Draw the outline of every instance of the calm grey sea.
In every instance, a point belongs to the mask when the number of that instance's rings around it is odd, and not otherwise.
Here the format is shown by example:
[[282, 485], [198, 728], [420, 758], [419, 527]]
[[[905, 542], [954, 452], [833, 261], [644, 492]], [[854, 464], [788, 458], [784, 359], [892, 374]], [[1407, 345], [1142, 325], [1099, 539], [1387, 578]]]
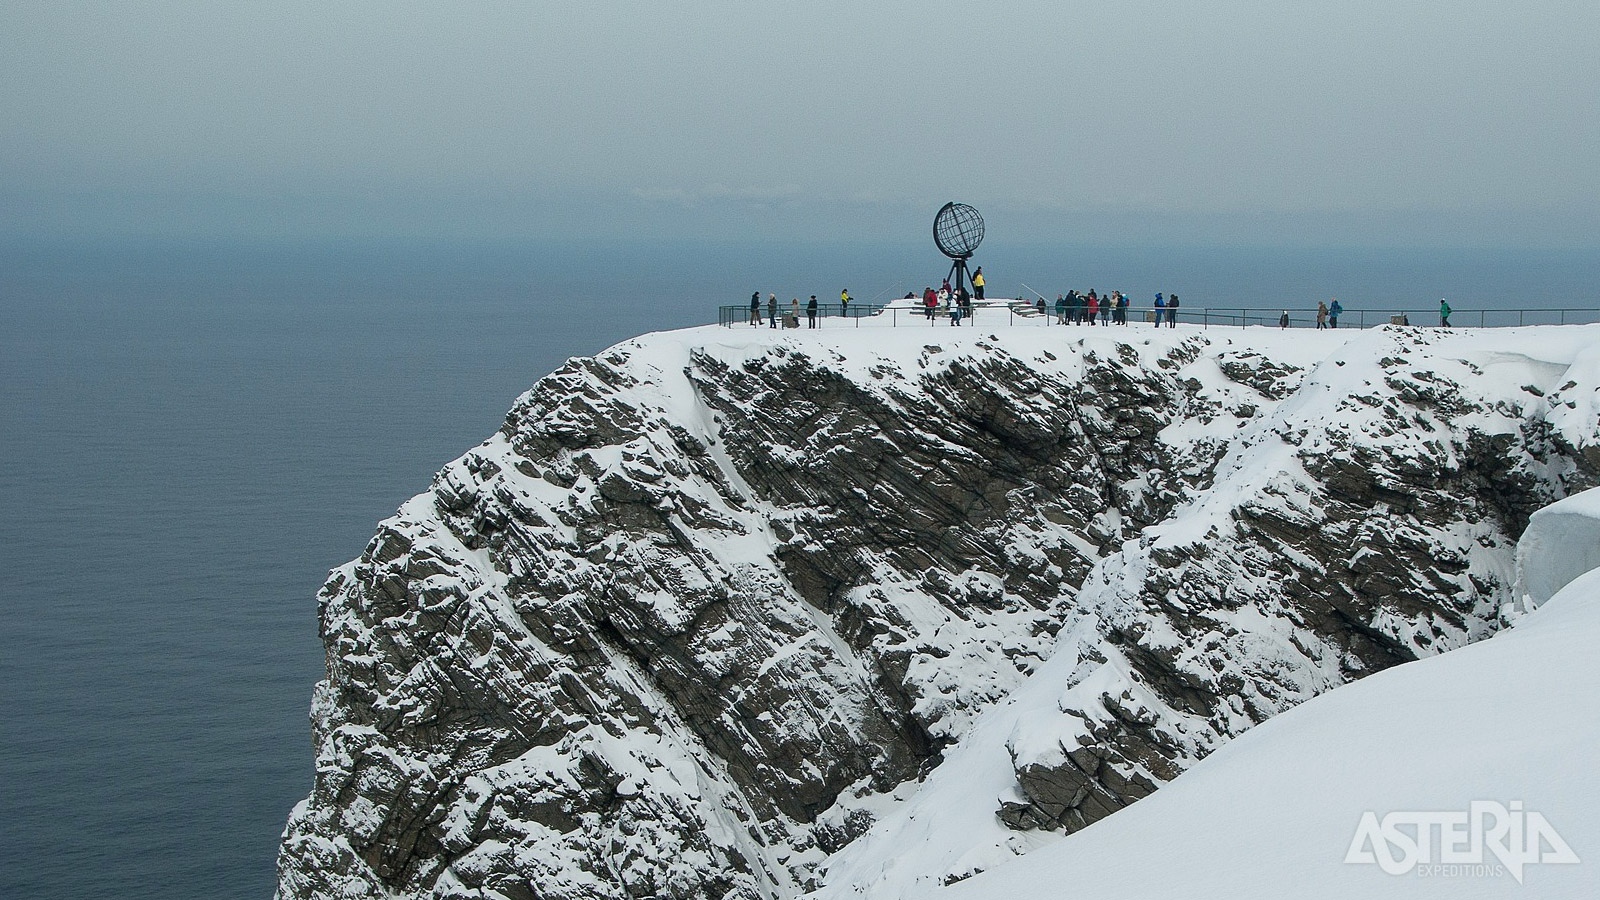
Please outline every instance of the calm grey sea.
[[[742, 303], [752, 290], [833, 299], [843, 287], [865, 301], [935, 284], [947, 267], [922, 244], [851, 247], [710, 244], [518, 246], [365, 245], [233, 246], [217, 243], [75, 246], [42, 243], [0, 246], [0, 836], [0, 898], [263, 899], [272, 893], [276, 844], [288, 812], [311, 786], [308, 698], [322, 666], [313, 595], [329, 569], [358, 554], [378, 521], [427, 484], [434, 471], [496, 429], [515, 396], [569, 355], [588, 354], [639, 332], [715, 320], [716, 305]], [[1459, 312], [1483, 306], [1595, 305], [1600, 267], [1594, 252], [1174, 250], [1031, 246], [980, 253], [993, 294], [1021, 292], [1020, 281], [1051, 295], [1068, 288], [1182, 293], [1187, 304], [1276, 308], [1338, 295], [1351, 308], [1404, 302], [1426, 310], [1446, 295]]]

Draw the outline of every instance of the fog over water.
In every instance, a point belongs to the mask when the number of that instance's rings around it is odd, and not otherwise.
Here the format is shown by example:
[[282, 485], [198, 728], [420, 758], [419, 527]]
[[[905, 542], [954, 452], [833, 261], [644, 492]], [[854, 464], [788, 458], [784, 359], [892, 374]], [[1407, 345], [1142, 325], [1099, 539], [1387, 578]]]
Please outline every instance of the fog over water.
[[1318, 4], [1229, 0], [1102, 4], [819, 1], [791, 7], [703, 0], [664, 5], [390, 2], [223, 4], [186, 0], [117, 4], [17, 0], [0, 8], [0, 232], [72, 235], [624, 238], [880, 239], [920, 224], [947, 199], [969, 203], [1047, 241], [1125, 244], [1595, 247], [1600, 224], [1600, 92], [1600, 5], [1583, 0], [1401, 4], [1371, 0]]

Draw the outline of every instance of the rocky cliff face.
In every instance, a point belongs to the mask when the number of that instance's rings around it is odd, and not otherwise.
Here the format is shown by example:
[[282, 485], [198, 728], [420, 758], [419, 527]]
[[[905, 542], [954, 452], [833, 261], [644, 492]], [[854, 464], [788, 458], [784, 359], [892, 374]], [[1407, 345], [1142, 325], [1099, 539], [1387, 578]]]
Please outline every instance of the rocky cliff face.
[[[291, 816], [280, 858], [280, 897], [774, 898], [861, 891], [890, 895], [912, 882], [956, 880], [1056, 833], [1080, 828], [1149, 793], [1229, 738], [1308, 697], [1371, 672], [1490, 635], [1510, 613], [1511, 549], [1532, 510], [1598, 479], [1594, 406], [1600, 374], [1590, 329], [1535, 329], [1460, 336], [1403, 328], [1339, 335], [1050, 328], [823, 331], [799, 335], [711, 328], [648, 336], [566, 365], [519, 400], [499, 434], [453, 463], [381, 528], [360, 558], [333, 572], [318, 601], [329, 672], [313, 698], [316, 788]], [[993, 744], [981, 772], [957, 771], [961, 747]], [[920, 810], [927, 833], [922, 857], [905, 853], [905, 834]], [[927, 810], [946, 809], [962, 784], [964, 812], [929, 825]]]

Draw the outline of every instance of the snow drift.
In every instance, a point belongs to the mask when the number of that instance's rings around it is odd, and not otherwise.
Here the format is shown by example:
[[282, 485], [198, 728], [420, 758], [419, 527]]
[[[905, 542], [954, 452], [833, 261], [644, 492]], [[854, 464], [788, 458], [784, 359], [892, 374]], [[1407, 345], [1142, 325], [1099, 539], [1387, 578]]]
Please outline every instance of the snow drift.
[[[1516, 626], [1492, 639], [1446, 655], [1400, 666], [1307, 702], [1225, 745], [1152, 798], [1058, 843], [957, 886], [918, 895], [946, 900], [1001, 896], [1022, 900], [1075, 896], [1099, 898], [1306, 898], [1590, 898], [1600, 892], [1592, 857], [1600, 851], [1600, 778], [1600, 670], [1592, 660], [1600, 635], [1600, 570], [1575, 574], [1575, 560], [1595, 560], [1600, 541], [1600, 491], [1592, 490], [1539, 511], [1518, 549], [1518, 565], [1537, 584], [1561, 586]], [[1523, 823], [1497, 844], [1492, 834], [1474, 851], [1469, 823], [1460, 846], [1449, 849], [1437, 825], [1422, 834], [1414, 854], [1362, 838], [1360, 821], [1406, 811], [1467, 813], [1474, 803], [1541, 816], [1556, 837], [1529, 843]]]

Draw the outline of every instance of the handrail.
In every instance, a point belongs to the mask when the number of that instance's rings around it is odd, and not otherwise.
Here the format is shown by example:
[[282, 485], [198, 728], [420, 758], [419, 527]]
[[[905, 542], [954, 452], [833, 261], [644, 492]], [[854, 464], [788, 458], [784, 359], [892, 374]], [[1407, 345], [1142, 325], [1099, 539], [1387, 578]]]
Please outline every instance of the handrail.
[[[1520, 307], [1508, 308], [1454, 309], [1450, 316], [1450, 327], [1505, 327], [1600, 323], [1600, 307]], [[841, 317], [853, 328], [866, 321], [875, 326], [900, 326], [948, 323], [948, 307], [938, 306], [931, 318], [924, 309], [854, 301], [846, 306], [836, 302], [818, 303], [818, 327], [837, 327]], [[1396, 305], [1390, 308], [1345, 308], [1335, 327], [1361, 329], [1393, 324], [1440, 327], [1441, 323], [1437, 306]], [[1184, 305], [1176, 310], [1176, 319], [1184, 324], [1220, 327], [1279, 326], [1283, 308], [1199, 307]], [[1054, 305], [1048, 303], [1042, 315], [1034, 302], [990, 300], [974, 306], [973, 320], [993, 324], [997, 315], [1005, 314], [1008, 324], [1059, 324]], [[1158, 315], [1166, 326], [1171, 308], [1131, 306], [1124, 309], [1128, 325], [1150, 325]], [[750, 325], [751, 308], [745, 304], [719, 306], [719, 326]], [[1316, 312], [1290, 307], [1289, 328], [1316, 328]], [[780, 303], [777, 308], [778, 327], [792, 311], [788, 304]], [[772, 327], [764, 300], [759, 307], [760, 325]], [[1093, 325], [1119, 325], [1104, 310]], [[807, 327], [806, 305], [800, 304], [798, 326]], [[1088, 324], [1068, 322], [1087, 328]]]

